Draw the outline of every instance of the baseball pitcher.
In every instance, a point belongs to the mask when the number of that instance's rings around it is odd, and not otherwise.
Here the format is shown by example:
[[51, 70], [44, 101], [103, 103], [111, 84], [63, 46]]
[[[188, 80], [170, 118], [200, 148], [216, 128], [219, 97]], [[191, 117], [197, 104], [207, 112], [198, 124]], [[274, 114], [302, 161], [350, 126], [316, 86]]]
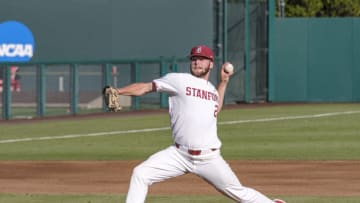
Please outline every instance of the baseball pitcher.
[[272, 200], [254, 189], [243, 186], [238, 179], [228, 164], [221, 155], [221, 142], [217, 133], [217, 116], [222, 107], [225, 91], [230, 77], [233, 73], [232, 66], [228, 62], [222, 65], [219, 84], [215, 87], [208, 79], [211, 71], [214, 67], [214, 55], [212, 50], [208, 46], [200, 45], [192, 48], [189, 56], [190, 62], [190, 73], [170, 73], [162, 77], [146, 83], [134, 83], [124, 87], [116, 89], [118, 94], [123, 95], [127, 95], [140, 96], [152, 92], [166, 92], [169, 96], [169, 110], [173, 141], [172, 145], [152, 155], [146, 160], [134, 168], [131, 179], [126, 201], [128, 203], [143, 203], [145, 201], [149, 185], [188, 173], [193, 173], [207, 181], [223, 194], [237, 202], [246, 203], [286, 203], [281, 199]]

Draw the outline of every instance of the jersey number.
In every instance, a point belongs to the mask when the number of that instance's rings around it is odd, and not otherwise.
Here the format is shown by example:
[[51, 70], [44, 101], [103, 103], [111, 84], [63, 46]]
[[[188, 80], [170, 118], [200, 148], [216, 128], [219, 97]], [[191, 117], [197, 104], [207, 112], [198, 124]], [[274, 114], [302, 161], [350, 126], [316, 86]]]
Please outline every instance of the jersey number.
[[218, 117], [217, 116], [219, 110], [218, 107], [220, 106], [216, 105], [215, 104], [214, 117]]

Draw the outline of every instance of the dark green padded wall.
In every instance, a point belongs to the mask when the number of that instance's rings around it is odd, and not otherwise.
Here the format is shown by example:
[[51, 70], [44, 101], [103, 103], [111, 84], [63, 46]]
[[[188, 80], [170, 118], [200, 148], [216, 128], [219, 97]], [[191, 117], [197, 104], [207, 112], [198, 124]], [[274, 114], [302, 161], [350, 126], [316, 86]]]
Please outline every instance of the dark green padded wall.
[[[275, 57], [273, 70], [269, 70], [274, 72], [275, 79], [273, 85], [276, 87], [273, 93], [276, 101], [297, 101], [306, 99], [307, 67], [307, 40], [308, 42], [307, 35], [303, 34], [308, 32], [306, 22], [299, 19], [295, 19], [290, 21], [276, 21], [275, 28], [276, 32], [275, 36], [276, 47], [274, 55]], [[288, 29], [290, 25], [292, 29]]]
[[172, 57], [170, 56], [185, 57], [191, 47], [198, 44], [205, 44], [212, 47], [213, 39], [213, 2], [206, 0], [178, 0], [174, 1], [162, 0], [83, 0], [13, 0], [0, 2], [0, 23], [9, 20], [17, 20], [28, 26], [33, 32], [36, 43], [33, 61], [93, 60], [141, 58], [152, 58], [161, 56]]
[[269, 83], [272, 87], [273, 91], [269, 93], [270, 100], [274, 102], [339, 102], [360, 101], [360, 42], [359, 38], [360, 34], [360, 19], [354, 18], [294, 18], [280, 19], [275, 19], [274, 32], [274, 36], [273, 63], [270, 67], [272, 77]]

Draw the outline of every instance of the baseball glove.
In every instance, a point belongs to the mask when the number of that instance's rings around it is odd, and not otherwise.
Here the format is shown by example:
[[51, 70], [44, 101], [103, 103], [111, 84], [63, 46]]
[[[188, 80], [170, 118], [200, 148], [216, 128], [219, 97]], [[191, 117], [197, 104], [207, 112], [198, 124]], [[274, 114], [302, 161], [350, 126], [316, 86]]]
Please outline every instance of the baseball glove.
[[105, 86], [103, 89], [102, 93], [105, 104], [107, 107], [109, 111], [116, 112], [120, 110], [121, 110], [122, 106], [121, 108], [119, 100], [119, 95], [116, 89], [110, 86]]

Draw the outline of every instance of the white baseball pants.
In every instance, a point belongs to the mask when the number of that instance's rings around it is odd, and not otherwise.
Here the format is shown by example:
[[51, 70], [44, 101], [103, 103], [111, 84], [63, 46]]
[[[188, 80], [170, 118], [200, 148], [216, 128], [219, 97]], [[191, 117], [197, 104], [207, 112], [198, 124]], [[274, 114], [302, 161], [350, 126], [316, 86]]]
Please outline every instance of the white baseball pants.
[[256, 190], [242, 186], [235, 174], [220, 154], [220, 150], [212, 151], [206, 154], [197, 155], [197, 156], [190, 155], [185, 151], [180, 150], [174, 146], [171, 146], [152, 155], [146, 160], [134, 168], [130, 183], [129, 190], [127, 196], [126, 203], [144, 203], [148, 191], [148, 187], [154, 183], [163, 181], [167, 179], [179, 176], [190, 172], [199, 176], [214, 186], [219, 191], [237, 202], [246, 203], [272, 203], [274, 202]]

